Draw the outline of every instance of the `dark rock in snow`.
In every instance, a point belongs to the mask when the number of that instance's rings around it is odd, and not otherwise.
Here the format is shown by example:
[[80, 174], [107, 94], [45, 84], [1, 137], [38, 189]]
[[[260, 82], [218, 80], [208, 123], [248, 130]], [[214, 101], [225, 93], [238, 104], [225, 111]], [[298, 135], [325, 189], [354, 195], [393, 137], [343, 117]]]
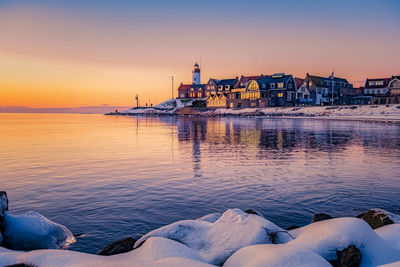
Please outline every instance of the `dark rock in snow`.
[[245, 209], [245, 213], [257, 215], [261, 217], [263, 217], [263, 215], [259, 212], [251, 209], [247, 209], [246, 211]]
[[98, 255], [102, 255], [107, 256], [119, 254], [128, 252], [133, 250], [133, 247], [136, 241], [134, 238], [128, 237], [121, 240], [119, 240], [108, 245], [99, 252], [98, 251]]
[[296, 225], [292, 225], [288, 227], [287, 226], [286, 230], [293, 230], [298, 228], [300, 227]]
[[323, 213], [321, 213], [313, 215], [311, 223], [312, 223], [325, 220], [332, 219], [333, 217], [327, 214]]
[[352, 245], [340, 251], [337, 251], [337, 260], [331, 261], [329, 262], [335, 267], [358, 267], [361, 263], [362, 256], [360, 251], [356, 246]]
[[365, 221], [374, 229], [387, 225], [392, 224], [394, 223], [392, 219], [390, 217], [384, 210], [376, 209], [372, 209], [366, 212], [367, 213], [362, 214], [361, 218]]
[[11, 265], [4, 266], [7, 267], [36, 267], [36, 266], [28, 264], [20, 263]]

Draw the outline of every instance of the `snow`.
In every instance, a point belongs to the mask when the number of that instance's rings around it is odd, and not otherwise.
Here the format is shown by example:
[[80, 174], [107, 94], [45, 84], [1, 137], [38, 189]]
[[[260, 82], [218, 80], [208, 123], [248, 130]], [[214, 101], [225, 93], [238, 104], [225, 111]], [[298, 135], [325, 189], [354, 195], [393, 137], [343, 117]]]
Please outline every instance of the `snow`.
[[5, 226], [4, 233], [4, 242], [6, 246], [18, 250], [27, 250], [45, 248], [50, 249], [54, 249], [66, 247], [71, 243], [75, 242], [75, 239], [72, 233], [64, 226], [53, 222], [36, 212], [30, 212], [20, 215], [14, 215], [9, 212], [4, 212], [4, 219]]
[[230, 209], [225, 212], [214, 223], [203, 220], [186, 220], [177, 222], [157, 229], [145, 235], [136, 242], [135, 248], [149, 238], [156, 236], [168, 238], [182, 243], [196, 251], [209, 263], [214, 264], [218, 264], [222, 263], [237, 250], [243, 247], [255, 244], [268, 243], [273, 243], [270, 234], [276, 233], [276, 241], [279, 243], [287, 242], [291, 238], [285, 231], [266, 219], [256, 215], [246, 213], [238, 209]]
[[[238, 209], [230, 209], [223, 213], [213, 213], [202, 217], [196, 220], [183, 220], [152, 231], [145, 235], [135, 243], [135, 249], [129, 252], [112, 256], [101, 256], [65, 250], [44, 249], [25, 252], [10, 250], [0, 247], [0, 266], [19, 263], [24, 263], [40, 266], [153, 266], [210, 266], [221, 265], [225, 267], [298, 266], [330, 266], [328, 260], [335, 260], [337, 256], [336, 252], [353, 245], [359, 249], [362, 255], [361, 267], [382, 266], [400, 266], [400, 225], [397, 214], [389, 213], [396, 223], [379, 228], [374, 231], [364, 220], [356, 218], [338, 218], [317, 222], [288, 232], [283, 230], [276, 225], [264, 218], [253, 214], [248, 214]], [[15, 230], [21, 232], [21, 227], [26, 227], [30, 234], [49, 232], [49, 221], [40, 215], [33, 213], [17, 216], [13, 216], [7, 213], [6, 217], [10, 224], [16, 219]], [[25, 231], [21, 236], [25, 238], [32, 239]]]
[[375, 266], [400, 260], [400, 250], [387, 242], [383, 239], [363, 220], [356, 218], [337, 218], [313, 223], [304, 227], [293, 230], [289, 233], [296, 238], [287, 244], [293, 246], [299, 249], [308, 249], [318, 254], [328, 260], [336, 259], [336, 250], [342, 250], [351, 245], [355, 245], [361, 251], [362, 257], [361, 266]]
[[345, 119], [370, 120], [381, 120], [400, 121], [400, 105], [393, 105], [364, 105], [342, 106], [318, 106], [296, 107], [271, 107], [265, 108], [227, 109], [217, 109], [210, 113], [214, 115], [240, 115], [256, 113], [262, 113], [267, 116], [285, 116], [290, 117], [295, 116], [327, 118]]
[[[299, 117], [313, 117], [327, 119], [354, 120], [369, 121], [381, 121], [400, 122], [400, 105], [396, 104], [391, 104], [389, 105], [364, 105], [342, 106], [303, 106], [255, 108], [233, 109], [205, 109], [202, 113], [197, 112], [194, 114], [205, 116], [227, 116], [259, 115], [268, 116]], [[134, 115], [145, 114], [156, 114], [160, 115], [165, 114], [176, 114], [182, 107], [190, 107], [195, 99], [176, 99], [172, 100], [168, 100], [152, 108], [132, 108], [121, 113]]]
[[43, 267], [50, 266], [140, 266], [166, 266], [170, 267], [179, 266], [196, 266], [201, 267], [212, 266], [205, 263], [203, 258], [186, 246], [175, 241], [158, 237], [154, 237], [148, 239], [142, 246], [137, 249], [127, 253], [111, 256], [102, 256], [82, 253], [73, 251], [61, 250], [39, 250], [23, 253], [16, 251], [7, 250], [3, 248], [0, 249], [0, 267], [8, 264], [25, 263]]
[[286, 245], [279, 245], [264, 244], [260, 245], [254, 245], [243, 248], [234, 254], [225, 262], [224, 267], [289, 267], [293, 266], [302, 267], [310, 266], [321, 267], [331, 267], [331, 265], [323, 258], [319, 255], [309, 250], [298, 249], [292, 246]]
[[397, 224], [394, 224], [388, 225], [375, 229], [375, 232], [384, 240], [393, 246], [400, 250], [400, 223], [399, 225], [397, 221]]
[[133, 115], [138, 114], [136, 115], [143, 114], [173, 114], [180, 109], [184, 107], [190, 107], [196, 99], [169, 99], [151, 108], [132, 108], [122, 112], [124, 114], [131, 114]]

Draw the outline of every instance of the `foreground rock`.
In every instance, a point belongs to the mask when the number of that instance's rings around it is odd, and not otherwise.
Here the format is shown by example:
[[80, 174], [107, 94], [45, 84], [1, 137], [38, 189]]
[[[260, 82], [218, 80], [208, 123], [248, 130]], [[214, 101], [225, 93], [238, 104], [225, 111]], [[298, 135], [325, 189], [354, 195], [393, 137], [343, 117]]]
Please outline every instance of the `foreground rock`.
[[75, 242], [75, 239], [72, 233], [64, 226], [53, 222], [36, 212], [30, 212], [20, 215], [14, 215], [8, 212], [5, 212], [4, 217], [4, 222], [5, 224], [3, 236], [3, 246], [15, 250], [53, 249], [57, 249], [66, 247], [71, 243]]
[[333, 266], [336, 267], [356, 267], [360, 266], [362, 258], [362, 257], [361, 253], [359, 249], [353, 245], [352, 245], [347, 248], [342, 250], [337, 251], [337, 260], [331, 261], [330, 261]]
[[317, 222], [325, 220], [332, 219], [333, 217], [327, 214], [323, 213], [321, 213], [313, 215], [311, 223]]
[[5, 191], [0, 191], [0, 246], [2, 245], [3, 241], [4, 223], [4, 214], [7, 210], [8, 212], [8, 199], [7, 195]]
[[372, 209], [356, 217], [362, 218], [365, 221], [374, 229], [395, 223], [400, 223], [400, 216], [387, 211], [382, 209]]
[[122, 239], [112, 243], [108, 245], [99, 252], [98, 251], [98, 255], [109, 256], [128, 252], [133, 250], [134, 245], [136, 241], [134, 238], [128, 237], [123, 239]]
[[150, 237], [162, 237], [177, 241], [185, 245], [195, 251], [209, 263], [219, 265], [223, 262], [236, 251], [244, 247], [255, 244], [280, 243], [285, 243], [291, 239], [290, 235], [285, 231], [271, 222], [257, 215], [246, 213], [238, 209], [228, 210], [217, 220], [213, 223], [203, 220], [186, 220], [177, 222], [152, 231], [141, 238], [135, 243], [135, 247], [139, 246]]

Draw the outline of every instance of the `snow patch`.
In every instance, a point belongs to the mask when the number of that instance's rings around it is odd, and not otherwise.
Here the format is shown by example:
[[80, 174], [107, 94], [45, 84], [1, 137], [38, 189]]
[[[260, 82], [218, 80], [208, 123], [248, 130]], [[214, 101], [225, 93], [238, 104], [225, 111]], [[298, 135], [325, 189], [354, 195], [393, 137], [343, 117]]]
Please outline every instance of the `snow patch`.
[[331, 267], [331, 264], [319, 255], [309, 250], [303, 250], [287, 245], [279, 245], [263, 244], [261, 245], [255, 245], [246, 247], [241, 249], [235, 253], [225, 262], [224, 267], [289, 267], [293, 266], [302, 267], [310, 266], [321, 267]]

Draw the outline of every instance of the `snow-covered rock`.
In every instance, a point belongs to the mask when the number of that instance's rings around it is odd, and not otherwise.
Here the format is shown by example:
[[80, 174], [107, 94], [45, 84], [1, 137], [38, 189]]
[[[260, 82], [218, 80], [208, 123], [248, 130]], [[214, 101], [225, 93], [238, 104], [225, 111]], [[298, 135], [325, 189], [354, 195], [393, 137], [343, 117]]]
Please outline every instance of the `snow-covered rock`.
[[361, 266], [374, 266], [394, 262], [400, 260], [400, 250], [387, 242], [383, 239], [363, 220], [356, 218], [338, 218], [318, 222], [290, 231], [290, 234], [296, 238], [287, 244], [300, 249], [308, 249], [318, 254], [328, 260], [334, 260], [337, 258], [336, 251], [344, 249], [352, 245], [356, 247], [361, 251], [362, 257]]
[[400, 224], [390, 224], [392, 225], [387, 225], [383, 227], [381, 227], [375, 230], [375, 231], [381, 238], [395, 247], [400, 250]]
[[194, 251], [186, 246], [175, 241], [158, 237], [154, 237], [149, 239], [139, 248], [127, 253], [110, 256], [102, 256], [64, 250], [37, 250], [23, 253], [16, 251], [7, 250], [3, 248], [0, 249], [0, 267], [8, 264], [25, 263], [43, 267], [52, 266], [77, 266], [128, 266], [166, 266], [170, 267], [179, 266], [197, 266], [201, 267], [210, 266], [204, 262], [205, 260]]
[[211, 213], [213, 214], [209, 214], [197, 219], [198, 220], [202, 221], [206, 221], [212, 223], [216, 222], [222, 215], [221, 213]]
[[215, 264], [223, 263], [226, 259], [236, 251], [243, 247], [255, 244], [270, 243], [274, 242], [279, 243], [285, 243], [292, 239], [285, 231], [266, 219], [256, 215], [246, 213], [238, 209], [231, 209], [222, 214], [214, 223], [203, 220], [186, 220], [177, 222], [157, 229], [145, 235], [135, 243], [135, 247], [139, 246], [147, 239], [155, 236], [168, 238], [179, 242], [198, 252], [208, 263]]
[[64, 226], [53, 222], [36, 212], [30, 212], [20, 215], [14, 215], [9, 212], [4, 212], [4, 221], [5, 225], [4, 229], [3, 244], [6, 247], [17, 250], [48, 249], [54, 249], [66, 247], [71, 243], [75, 242], [75, 239], [72, 233]]
[[322, 257], [316, 253], [305, 249], [299, 249], [293, 246], [287, 245], [279, 245], [263, 244], [261, 245], [255, 245], [246, 247], [241, 249], [228, 258], [223, 266], [226, 267], [289, 267], [293, 266], [302, 267], [310, 266], [317, 267], [328, 267], [332, 266]]

